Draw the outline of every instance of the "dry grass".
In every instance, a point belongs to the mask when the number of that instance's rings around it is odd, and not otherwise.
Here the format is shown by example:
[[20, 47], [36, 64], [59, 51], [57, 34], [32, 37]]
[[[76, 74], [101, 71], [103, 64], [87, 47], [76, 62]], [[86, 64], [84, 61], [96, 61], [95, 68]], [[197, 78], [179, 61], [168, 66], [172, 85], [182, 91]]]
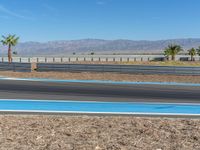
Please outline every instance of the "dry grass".
[[0, 143], [1, 149], [10, 150], [82, 150], [151, 150], [155, 150], [159, 149], [164, 150], [196, 150], [200, 149], [200, 120], [167, 119], [161, 118], [150, 118], [128, 117], [113, 117], [77, 116], [21, 116], [0, 116]]

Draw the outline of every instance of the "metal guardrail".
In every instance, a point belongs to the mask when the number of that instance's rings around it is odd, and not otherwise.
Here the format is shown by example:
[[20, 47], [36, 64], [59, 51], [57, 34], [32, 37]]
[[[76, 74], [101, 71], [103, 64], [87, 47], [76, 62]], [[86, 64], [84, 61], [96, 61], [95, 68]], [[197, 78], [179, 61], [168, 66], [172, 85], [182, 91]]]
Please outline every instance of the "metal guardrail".
[[14, 63], [0, 62], [0, 71], [8, 71], [23, 72], [31, 72], [32, 70], [32, 64], [30, 63]]
[[139, 74], [160, 74], [179, 75], [200, 75], [200, 67], [185, 67], [165, 66], [153, 66], [133, 65], [115, 65], [95, 64], [62, 64], [44, 63], [38, 63], [36, 67], [38, 72], [46, 72], [50, 71], [63, 72], [111, 72], [120, 73]]

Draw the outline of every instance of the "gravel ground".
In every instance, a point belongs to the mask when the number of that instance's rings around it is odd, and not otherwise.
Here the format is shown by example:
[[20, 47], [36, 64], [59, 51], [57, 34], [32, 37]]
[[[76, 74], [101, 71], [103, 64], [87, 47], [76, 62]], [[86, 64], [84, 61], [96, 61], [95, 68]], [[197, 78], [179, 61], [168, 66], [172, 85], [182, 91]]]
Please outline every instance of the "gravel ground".
[[200, 120], [175, 119], [157, 118], [127, 117], [111, 116], [106, 117], [86, 116], [37, 116], [15, 115], [17, 116], [9, 115], [0, 115], [0, 149], [5, 150], [200, 150]]
[[104, 80], [123, 81], [146, 81], [165, 82], [183, 82], [200, 83], [200, 76], [185, 76], [165, 75], [134, 75], [128, 74], [108, 73], [86, 73], [88, 72], [80, 73], [71, 73], [51, 72], [36, 72], [26, 73], [18, 72], [4, 71], [0, 71], [0, 76], [14, 77], [23, 78], [45, 78], [64, 79], [73, 79], [92, 80]]

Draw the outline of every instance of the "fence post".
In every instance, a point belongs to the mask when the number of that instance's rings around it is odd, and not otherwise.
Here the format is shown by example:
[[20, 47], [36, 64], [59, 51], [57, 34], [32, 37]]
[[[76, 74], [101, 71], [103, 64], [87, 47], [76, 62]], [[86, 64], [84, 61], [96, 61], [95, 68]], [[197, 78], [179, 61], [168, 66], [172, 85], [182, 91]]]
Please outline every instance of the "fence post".
[[115, 58], [113, 58], [113, 62], [115, 62]]
[[141, 57], [141, 62], [143, 62], [143, 57]]
[[101, 58], [99, 56], [99, 62], [101, 62]]
[[37, 58], [37, 64], [39, 62], [39, 58]]
[[2, 56], [2, 62], [4, 62], [4, 58]]
[[61, 64], [63, 62], [63, 58], [61, 56]]
[[127, 59], [127, 62], [129, 62], [129, 56]]
[[79, 61], [78, 58], [79, 57], [76, 57], [76, 61]]
[[120, 57], [120, 62], [122, 62], [122, 57]]
[[106, 62], [108, 62], [108, 58], [106, 58]]
[[69, 63], [71, 61], [69, 57], [68, 59]]
[[28, 60], [29, 64], [31, 61], [29, 57]]
[[84, 61], [86, 61], [86, 58], [84, 56]]
[[20, 60], [19, 60], [21, 64], [22, 61], [20, 56]]
[[53, 62], [55, 62], [55, 58], [53, 56]]
[[47, 58], [45, 56], [45, 64], [47, 62]]
[[91, 59], [92, 63], [93, 61], [93, 56]]
[[135, 63], [137, 61], [135, 57], [134, 59]]

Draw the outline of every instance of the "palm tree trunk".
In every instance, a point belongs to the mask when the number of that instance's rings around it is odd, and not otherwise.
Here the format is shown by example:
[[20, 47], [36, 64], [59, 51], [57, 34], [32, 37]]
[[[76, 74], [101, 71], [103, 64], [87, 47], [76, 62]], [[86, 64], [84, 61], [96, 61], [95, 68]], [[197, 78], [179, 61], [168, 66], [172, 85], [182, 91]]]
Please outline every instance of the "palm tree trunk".
[[172, 61], [176, 60], [175, 59], [175, 55], [172, 55]]
[[11, 46], [9, 43], [8, 50], [8, 60], [10, 64], [12, 61]]

